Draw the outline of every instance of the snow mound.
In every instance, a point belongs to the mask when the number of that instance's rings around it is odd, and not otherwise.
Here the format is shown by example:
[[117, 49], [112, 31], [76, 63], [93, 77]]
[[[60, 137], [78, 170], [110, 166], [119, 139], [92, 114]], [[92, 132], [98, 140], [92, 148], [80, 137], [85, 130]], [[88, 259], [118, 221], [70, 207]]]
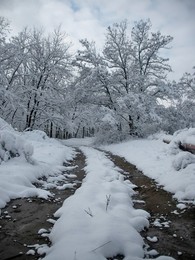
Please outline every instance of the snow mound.
[[0, 132], [0, 162], [3, 161], [7, 161], [11, 158], [13, 157], [24, 156], [29, 163], [34, 163], [34, 160], [32, 159], [33, 151], [33, 146], [29, 143], [25, 141], [22, 137], [17, 134], [17, 133], [5, 130], [1, 131]]
[[195, 145], [195, 128], [188, 128], [180, 130], [179, 130], [174, 133], [173, 136], [172, 141], [179, 142], [183, 144], [185, 143]]
[[186, 152], [182, 151], [184, 152], [179, 152], [175, 157], [173, 160], [172, 164], [175, 170], [179, 171], [180, 170], [185, 168], [190, 164], [195, 163], [195, 155], [192, 154], [188, 152]]
[[40, 130], [34, 130], [25, 132], [24, 131], [24, 135], [25, 137], [35, 141], [38, 141], [49, 140], [49, 138], [46, 134], [46, 133]]
[[162, 131], [158, 133], [152, 135], [148, 137], [148, 140], [160, 140], [166, 142], [164, 143], [169, 143], [169, 150], [170, 154], [176, 154], [180, 152], [180, 146], [183, 145], [184, 149], [186, 144], [189, 145], [189, 144], [193, 146], [195, 145], [195, 128], [185, 128], [187, 129], [182, 129], [177, 131], [172, 135], [167, 134], [167, 133]]
[[76, 153], [75, 153], [74, 149], [61, 144], [59, 141], [48, 138], [44, 132], [40, 131], [35, 131], [22, 133], [15, 131], [7, 124], [4, 121], [0, 120], [1, 125], [7, 126], [0, 130], [0, 181], [0, 208], [2, 208], [12, 199], [28, 197], [37, 197], [45, 199], [52, 195], [50, 191], [44, 190], [48, 187], [37, 188], [33, 183], [39, 182], [42, 177], [48, 178], [50, 176], [55, 176], [56, 178], [61, 175], [62, 171], [66, 171], [66, 167], [62, 166], [64, 162], [72, 160]]
[[148, 137], [149, 140], [162, 140], [163, 142], [164, 139], [168, 139], [168, 140], [172, 138], [172, 135], [167, 134], [165, 131], [162, 131], [158, 132], [149, 136]]

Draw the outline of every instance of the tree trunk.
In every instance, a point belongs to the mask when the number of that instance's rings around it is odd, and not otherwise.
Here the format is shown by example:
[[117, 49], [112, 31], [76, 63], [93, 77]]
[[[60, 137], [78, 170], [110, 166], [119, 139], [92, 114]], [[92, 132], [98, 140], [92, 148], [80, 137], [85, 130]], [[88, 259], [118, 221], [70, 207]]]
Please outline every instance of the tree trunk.
[[51, 122], [50, 126], [50, 130], [49, 137], [52, 137], [53, 135], [53, 123]]
[[135, 134], [134, 131], [134, 127], [133, 120], [131, 116], [132, 115], [127, 116], [129, 117], [128, 123], [129, 127], [129, 133], [130, 135], [134, 135]]
[[75, 134], [75, 137], [76, 139], [80, 128], [80, 124], [79, 124]]
[[85, 136], [85, 127], [83, 127], [82, 136], [83, 139]]

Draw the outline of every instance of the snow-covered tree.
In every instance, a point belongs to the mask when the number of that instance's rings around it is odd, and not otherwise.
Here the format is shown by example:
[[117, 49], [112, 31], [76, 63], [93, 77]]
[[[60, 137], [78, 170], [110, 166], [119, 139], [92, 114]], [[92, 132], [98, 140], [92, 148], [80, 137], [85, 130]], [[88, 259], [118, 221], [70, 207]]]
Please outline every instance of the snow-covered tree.
[[71, 76], [71, 57], [68, 51], [69, 45], [64, 42], [64, 36], [58, 29], [50, 37], [43, 37], [41, 31], [34, 30], [31, 34], [31, 46], [28, 53], [28, 58], [26, 66], [28, 77], [25, 72], [24, 77], [26, 91], [24, 92], [26, 116], [26, 128], [32, 128], [36, 125], [42, 125], [44, 121], [58, 120], [59, 115], [57, 115], [63, 103], [63, 97], [66, 87], [66, 85]]
[[[144, 136], [163, 128], [167, 131], [173, 132], [182, 127], [193, 126], [194, 118], [194, 74], [185, 74], [179, 82], [168, 82], [167, 74], [172, 70], [164, 54], [172, 40], [172, 36], [165, 36], [158, 32], [152, 32], [152, 26], [150, 20], [136, 22], [130, 31], [128, 21], [117, 22], [107, 28], [105, 43], [102, 51], [97, 51], [95, 43], [87, 40], [81, 40], [82, 49], [74, 56], [69, 53], [70, 44], [66, 41], [66, 35], [58, 29], [49, 35], [38, 29], [31, 30], [27, 28], [14, 37], [7, 37], [9, 24], [4, 18], [0, 18], [0, 116], [19, 130], [30, 129], [38, 129], [46, 131], [49, 136], [62, 138], [69, 137], [81, 137], [95, 132], [99, 143], [106, 138], [112, 142], [121, 140], [129, 135]], [[162, 106], [164, 99], [169, 101], [169, 107]]]
[[135, 24], [130, 35], [127, 21], [117, 23], [112, 26], [108, 27], [107, 32], [105, 45], [102, 54], [97, 53], [94, 43], [91, 43], [86, 40], [81, 41], [83, 50], [78, 52], [77, 61], [79, 62], [80, 74], [85, 95], [91, 103], [106, 107], [112, 110], [112, 117], [114, 113], [121, 136], [124, 132], [132, 134], [143, 135], [145, 127], [149, 129], [152, 123], [156, 127], [160, 125], [161, 119], [158, 114], [159, 98], [162, 99], [170, 94], [170, 87], [166, 79], [166, 75], [171, 69], [167, 62], [169, 60], [161, 56], [161, 51], [168, 46], [172, 39], [170, 36], [163, 36], [160, 32], [154, 33], [151, 32], [151, 24], [149, 20], [145, 21], [141, 20]]
[[179, 98], [177, 99], [176, 108], [178, 114], [177, 121], [178, 119], [178, 124], [176, 130], [182, 128], [191, 127], [195, 127], [195, 73], [189, 74], [191, 73], [185, 73], [177, 85], [177, 91], [179, 94]]
[[[179, 83], [180, 88], [185, 99], [186, 98], [190, 100], [195, 101], [195, 72], [191, 73], [185, 73], [181, 79]], [[195, 70], [195, 66], [193, 69]]]
[[[4, 40], [2, 44], [0, 53], [2, 58], [0, 63], [1, 83], [1, 113], [2, 117], [19, 129], [23, 130], [27, 128], [39, 128], [43, 130], [45, 129], [50, 132], [51, 128], [63, 128], [63, 122], [64, 120], [63, 113], [65, 105], [64, 99], [66, 90], [72, 77], [73, 66], [71, 65], [72, 60], [69, 51], [70, 44], [66, 40], [66, 35], [58, 29], [48, 36], [44, 35], [43, 31], [36, 29], [32, 31], [25, 29], [16, 36], [9, 39], [9, 41]], [[2, 50], [4, 46], [5, 51]]]
[[7, 35], [9, 31], [9, 23], [5, 18], [1, 17], [0, 18], [0, 110], [1, 114], [4, 114], [6, 105], [8, 104], [12, 104], [12, 94], [9, 90], [8, 88], [9, 84], [11, 84], [13, 80], [12, 80], [14, 76], [12, 75], [14, 74], [11, 68], [12, 68], [13, 63], [12, 62], [14, 58], [15, 53], [13, 49], [13, 47], [7, 40]]
[[151, 24], [149, 20], [145, 21], [142, 20], [137, 22], [133, 28], [131, 33], [131, 37], [128, 37], [127, 22], [125, 21], [119, 24], [114, 24], [113, 27], [109, 27], [107, 37], [104, 53], [106, 59], [109, 67], [112, 71], [114, 85], [118, 92], [120, 97], [120, 104], [123, 103], [126, 107], [126, 114], [123, 107], [123, 112], [120, 112], [126, 120], [128, 122], [130, 133], [141, 133], [140, 126], [147, 122], [151, 125], [151, 122], [158, 120], [158, 116], [155, 111], [155, 107], [159, 104], [157, 98], [163, 98], [167, 94], [166, 91], [167, 84], [166, 79], [166, 72], [170, 71], [171, 69], [167, 63], [167, 59], [161, 57], [159, 52], [163, 49], [171, 42], [172, 37], [168, 36], [162, 36], [160, 32], [154, 33], [151, 32]]

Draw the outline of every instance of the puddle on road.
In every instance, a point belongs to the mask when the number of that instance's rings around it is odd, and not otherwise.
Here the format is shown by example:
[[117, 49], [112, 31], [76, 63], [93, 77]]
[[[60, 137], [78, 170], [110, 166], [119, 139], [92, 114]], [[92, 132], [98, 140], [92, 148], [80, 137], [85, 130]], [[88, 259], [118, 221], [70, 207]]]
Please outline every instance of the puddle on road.
[[49, 200], [45, 200], [37, 198], [33, 198], [27, 199], [28, 198], [11, 200], [11, 201], [2, 211], [2, 215], [0, 218], [0, 259], [3, 260], [13, 259], [16, 260], [37, 259], [41, 256], [37, 254], [33, 255], [26, 255], [26, 252], [34, 247], [30, 248], [26, 245], [44, 244], [49, 245], [50, 243], [47, 237], [47, 233], [42, 234], [42, 236], [37, 233], [42, 228], [46, 229], [49, 233], [53, 225], [53, 224], [47, 221], [49, 219], [54, 219], [53, 215], [62, 205], [64, 200], [73, 194], [77, 188], [81, 185], [82, 180], [84, 176], [84, 171], [83, 169], [85, 160], [84, 156], [79, 152], [71, 165], [78, 165], [69, 173], [77, 175], [77, 179], [70, 179], [70, 182], [76, 182], [77, 185], [72, 189], [60, 190], [55, 189], [49, 190], [56, 195]]
[[[176, 207], [177, 201], [172, 198], [172, 194], [165, 191], [152, 180], [144, 175], [133, 165], [129, 163], [123, 158], [109, 154], [109, 158], [120, 168], [126, 173], [126, 177], [134, 184], [138, 187], [135, 189], [138, 193], [134, 197], [134, 207], [143, 209], [151, 214], [149, 229], [141, 233], [149, 247], [149, 250], [155, 249], [160, 255], [167, 255], [179, 260], [195, 260], [195, 207], [191, 205], [187, 209], [181, 210]], [[147, 239], [158, 237], [158, 242], [152, 242]]]

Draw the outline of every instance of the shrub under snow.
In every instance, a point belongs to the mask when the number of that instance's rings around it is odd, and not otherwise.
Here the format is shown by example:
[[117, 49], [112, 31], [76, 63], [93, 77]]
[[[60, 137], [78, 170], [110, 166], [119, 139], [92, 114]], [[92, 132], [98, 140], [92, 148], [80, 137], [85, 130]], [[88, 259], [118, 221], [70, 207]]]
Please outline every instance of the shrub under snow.
[[1, 118], [0, 119], [0, 162], [9, 160], [11, 158], [21, 156], [25, 157], [28, 162], [32, 164], [34, 164], [34, 160], [32, 159], [33, 151], [33, 146], [27, 142], [21, 136], [20, 137], [18, 132], [13, 129], [11, 125], [9, 125], [6, 121]]
[[99, 125], [99, 130], [96, 134], [94, 142], [95, 145], [108, 144], [117, 143], [122, 141], [126, 139], [127, 138], [127, 134], [126, 133], [119, 130], [119, 125], [118, 127], [117, 122], [114, 117], [114, 116], [108, 113], [109, 114], [106, 114], [102, 120]]
[[177, 154], [174, 159], [172, 164], [174, 168], [174, 169], [178, 171], [185, 168], [190, 164], [195, 163], [195, 155], [192, 154], [188, 152], [181, 152]]
[[118, 130], [117, 127], [112, 127], [112, 126], [108, 124], [104, 124], [104, 125], [99, 131], [96, 135], [94, 141], [94, 145], [110, 144], [114, 143], [118, 143], [126, 139], [127, 137], [127, 135], [121, 131]]
[[32, 159], [33, 151], [33, 146], [25, 141], [22, 137], [17, 134], [16, 132], [12, 131], [2, 130], [4, 131], [0, 131], [0, 164], [2, 161], [6, 161], [13, 157], [24, 156], [29, 163], [34, 163], [34, 160]]
[[189, 165], [195, 163], [195, 155], [192, 154], [188, 152], [181, 151], [179, 148], [181, 144], [190, 144], [194, 145], [195, 143], [195, 128], [191, 128], [187, 129], [188, 128], [180, 130], [179, 130], [174, 133], [171, 139], [171, 141], [169, 145], [169, 150], [170, 154], [176, 155], [175, 156], [172, 163], [172, 164], [175, 170], [180, 171], [178, 170], [184, 169]]
[[180, 130], [176, 131], [173, 135], [172, 141], [178, 142], [179, 144], [179, 142], [183, 144], [186, 143], [195, 145], [195, 128], [187, 128]]
[[29, 138], [31, 140], [38, 141], [49, 140], [49, 138], [46, 133], [40, 130], [35, 130], [31, 131], [28, 131], [24, 132], [24, 134], [25, 138]]
[[157, 138], [149, 138], [152, 139], [157, 139], [170, 141], [170, 142], [167, 147], [168, 149], [168, 154], [174, 156], [172, 163], [173, 168], [177, 171], [184, 169], [189, 165], [195, 163], [195, 155], [192, 154], [188, 152], [182, 151], [181, 152], [180, 146], [186, 144], [188, 144], [195, 145], [195, 128], [188, 128], [190, 129], [185, 128], [187, 129], [182, 129], [175, 132], [172, 136], [165, 133], [159, 134], [155, 136]]

